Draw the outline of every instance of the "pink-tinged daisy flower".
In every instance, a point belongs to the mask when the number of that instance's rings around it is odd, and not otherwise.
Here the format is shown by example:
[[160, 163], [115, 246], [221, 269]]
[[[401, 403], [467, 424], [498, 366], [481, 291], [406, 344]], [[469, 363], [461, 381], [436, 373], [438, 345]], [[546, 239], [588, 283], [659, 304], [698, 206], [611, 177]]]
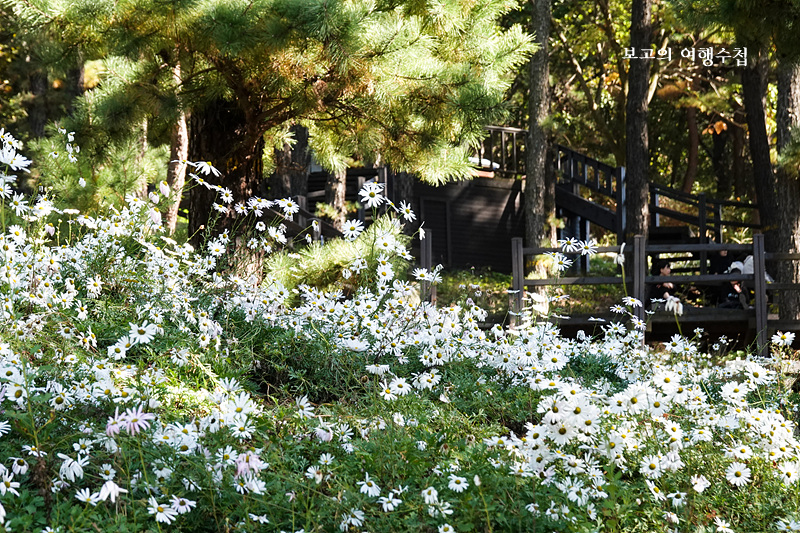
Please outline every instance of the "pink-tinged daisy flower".
[[126, 422], [126, 417], [125, 413], [120, 414], [118, 408], [115, 409], [115, 414], [113, 417], [109, 417], [107, 424], [106, 431], [107, 436], [112, 437], [118, 434], [123, 426]]
[[134, 409], [126, 409], [124, 424], [125, 424], [125, 429], [132, 435], [134, 435], [140, 431], [145, 429], [149, 429], [150, 426], [149, 421], [155, 419], [155, 414], [144, 412], [141, 404]]

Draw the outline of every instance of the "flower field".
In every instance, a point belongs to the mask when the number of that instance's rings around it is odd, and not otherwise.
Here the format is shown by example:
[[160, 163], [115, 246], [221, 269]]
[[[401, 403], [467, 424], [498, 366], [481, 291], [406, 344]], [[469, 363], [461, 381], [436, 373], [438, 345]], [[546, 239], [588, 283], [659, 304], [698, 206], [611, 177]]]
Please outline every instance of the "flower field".
[[[0, 344], [0, 518], [7, 532], [84, 531], [293, 532], [339, 531], [736, 532], [800, 530], [800, 449], [779, 362], [789, 354], [790, 335], [776, 335], [770, 360], [743, 353], [721, 358], [702, 353], [692, 339], [676, 338], [663, 347], [642, 347], [640, 324], [630, 321], [636, 300], [625, 298], [619, 323], [605, 325], [602, 335], [565, 339], [549, 323], [526, 320], [517, 328], [480, 329], [485, 313], [465, 294], [462, 304], [439, 308], [420, 300], [416, 280], [436, 282], [439, 271], [411, 270], [400, 221], [414, 218], [408, 206], [399, 206], [367, 230], [353, 221], [346, 240], [323, 245], [343, 247], [348, 258], [314, 287], [297, 278], [321, 246], [314, 244], [289, 254], [295, 269], [248, 277], [237, 265], [246, 252], [278, 254], [288, 242], [279, 221], [265, 220], [264, 209], [275, 205], [290, 217], [295, 204], [257, 199], [230, 206], [230, 191], [219, 190], [219, 210], [235, 209], [245, 240], [219, 233], [201, 251], [163, 236], [158, 210], [159, 192], [99, 215], [59, 208], [45, 196], [28, 198], [14, 191], [15, 173], [29, 166], [13, 137], [2, 131], [3, 205]], [[385, 204], [380, 187], [368, 186], [361, 196], [369, 208]], [[215, 187], [202, 179], [215, 169], [195, 163], [196, 186]]]

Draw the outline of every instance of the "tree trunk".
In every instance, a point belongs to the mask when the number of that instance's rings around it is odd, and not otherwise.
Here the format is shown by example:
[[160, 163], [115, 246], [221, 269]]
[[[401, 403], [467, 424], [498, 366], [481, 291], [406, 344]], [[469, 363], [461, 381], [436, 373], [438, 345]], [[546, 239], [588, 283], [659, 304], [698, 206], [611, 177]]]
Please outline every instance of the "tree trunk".
[[[648, 120], [648, 100], [650, 59], [634, 59], [630, 61], [626, 113], [626, 178], [627, 182], [626, 237], [642, 235], [647, 239], [649, 222], [649, 184], [648, 175], [649, 159]], [[631, 15], [631, 46], [637, 50], [651, 48], [651, 0], [633, 0]]]
[[[778, 168], [776, 172], [776, 210], [781, 221], [778, 226], [778, 241], [780, 248], [768, 251], [796, 253], [800, 252], [800, 183], [797, 178], [797, 169]], [[777, 73], [778, 85], [778, 97], [776, 111], [777, 149], [779, 156], [790, 142], [792, 128], [800, 127], [800, 64], [784, 60], [779, 64]], [[780, 319], [785, 320], [800, 320], [800, 293], [796, 291], [782, 291], [779, 298]], [[778, 261], [776, 273], [777, 281], [783, 283], [800, 283], [800, 261]]]
[[[222, 173], [218, 178], [212, 174], [199, 176], [204, 180], [212, 184], [228, 188], [232, 191], [234, 202], [245, 202], [255, 194], [263, 177], [263, 158], [264, 141], [257, 127], [248, 127], [244, 112], [233, 103], [218, 100], [201, 110], [193, 111], [190, 118], [189, 159], [193, 161], [207, 161]], [[209, 220], [216, 219], [213, 233], [217, 234], [226, 229], [232, 230], [235, 214], [232, 208], [225, 214], [217, 214], [213, 207], [218, 198], [218, 194], [202, 185], [192, 184], [189, 195], [189, 234], [194, 245], [204, 242], [204, 233], [209, 231]]]
[[43, 137], [47, 120], [47, 105], [46, 98], [48, 87], [48, 79], [46, 71], [35, 70], [29, 74], [29, 80], [32, 97], [28, 106], [28, 122], [32, 135], [37, 138]]
[[[148, 123], [146, 118], [142, 123], [139, 141], [139, 150], [135, 157], [136, 167], [138, 169], [143, 169], [144, 161], [148, 147]], [[142, 172], [142, 176], [139, 177], [138, 190], [135, 191], [138, 197], [142, 199], [146, 199], [148, 195], [148, 183]]]
[[[172, 201], [167, 207], [165, 215], [165, 222], [169, 235], [173, 235], [177, 225], [178, 214], [183, 195], [187, 165], [189, 146], [188, 127], [186, 113], [181, 109], [175, 123], [172, 128], [170, 142], [170, 160], [168, 164], [166, 181], [169, 187]], [[180, 86], [182, 80], [180, 62], [172, 68], [173, 80], [176, 86]]]
[[749, 136], [749, 145], [753, 168], [753, 175], [761, 222], [767, 250], [773, 251], [780, 245], [777, 234], [777, 229], [780, 223], [778, 212], [775, 208], [777, 199], [775, 195], [776, 191], [774, 174], [770, 157], [770, 148], [766, 125], [764, 106], [764, 97], [766, 89], [767, 59], [764, 54], [760, 54], [741, 71], [742, 91], [746, 111]]
[[335, 214], [332, 224], [337, 230], [342, 230], [345, 224], [347, 215], [345, 202], [346, 184], [346, 169], [329, 173], [325, 189], [326, 197], [326, 202], [333, 207]]
[[717, 182], [717, 189], [716, 194], [719, 199], [727, 199], [731, 197], [733, 184], [731, 167], [727, 163], [725, 155], [728, 140], [731, 135], [729, 128], [717, 133], [716, 129], [712, 134], [712, 166]]
[[172, 128], [170, 144], [170, 160], [167, 171], [167, 181], [173, 201], [168, 205], [165, 215], [166, 225], [169, 235], [173, 235], [177, 225], [178, 214], [183, 195], [187, 165], [189, 143], [187, 121], [187, 116], [182, 110]]
[[538, 48], [530, 61], [529, 126], [526, 161], [526, 177], [524, 193], [525, 237], [528, 246], [540, 246], [547, 237], [546, 228], [550, 215], [547, 209], [547, 168], [548, 136], [544, 123], [549, 115], [550, 97], [549, 70], [549, 54], [548, 39], [550, 30], [551, 10], [550, 0], [533, 0], [533, 30]]
[[309, 148], [309, 130], [303, 126], [295, 124], [290, 129], [296, 142], [292, 145], [285, 143], [282, 149], [275, 149], [275, 171], [270, 180], [270, 197], [279, 198], [308, 195], [308, 180], [311, 164], [311, 152]]
[[743, 128], [738, 126], [738, 124], [744, 124], [746, 120], [744, 112], [740, 109], [734, 113], [734, 120], [737, 125], [732, 131], [732, 171], [734, 195], [739, 198], [747, 196], [746, 176], [747, 174], [746, 163], [744, 151], [745, 145], [745, 133]]
[[682, 191], [686, 193], [691, 193], [695, 181], [697, 176], [699, 157], [699, 145], [700, 141], [697, 120], [697, 108], [693, 107], [688, 107], [686, 111], [689, 139], [687, 168], [683, 178]]
[[77, 65], [75, 67], [68, 70], [66, 76], [66, 89], [69, 100], [67, 104], [67, 113], [72, 115], [77, 98], [84, 94], [84, 83], [85, 71], [82, 59], [79, 56], [76, 60]]

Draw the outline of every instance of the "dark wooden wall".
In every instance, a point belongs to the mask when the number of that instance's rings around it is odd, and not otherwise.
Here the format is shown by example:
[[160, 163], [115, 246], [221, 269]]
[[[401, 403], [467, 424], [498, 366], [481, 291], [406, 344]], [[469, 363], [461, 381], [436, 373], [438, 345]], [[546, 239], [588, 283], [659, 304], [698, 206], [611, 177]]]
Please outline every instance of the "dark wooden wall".
[[510, 242], [512, 237], [523, 236], [524, 230], [522, 191], [522, 180], [478, 177], [471, 180], [451, 183], [443, 186], [435, 187], [416, 182], [415, 195], [419, 202], [419, 219], [425, 221], [424, 228], [431, 231], [433, 236], [433, 263], [457, 268], [473, 267], [489, 267], [498, 272], [511, 272], [511, 253]]
[[[488, 267], [498, 272], [511, 273], [511, 238], [524, 236], [524, 228], [522, 191], [523, 181], [515, 179], [494, 177], [476, 177], [470, 180], [455, 182], [436, 187], [414, 180], [414, 197], [412, 203], [417, 215], [416, 228], [424, 220], [424, 229], [430, 231], [433, 238], [432, 249], [433, 265], [440, 264], [451, 268]], [[348, 169], [347, 190], [347, 201], [358, 200], [359, 181], [381, 179], [381, 171], [377, 169]], [[314, 212], [316, 202], [324, 200], [325, 172], [314, 172], [309, 179], [308, 210]], [[391, 200], [399, 204], [400, 199], [392, 198], [392, 175], [389, 171], [387, 191]], [[415, 239], [412, 252], [419, 258], [419, 241]]]

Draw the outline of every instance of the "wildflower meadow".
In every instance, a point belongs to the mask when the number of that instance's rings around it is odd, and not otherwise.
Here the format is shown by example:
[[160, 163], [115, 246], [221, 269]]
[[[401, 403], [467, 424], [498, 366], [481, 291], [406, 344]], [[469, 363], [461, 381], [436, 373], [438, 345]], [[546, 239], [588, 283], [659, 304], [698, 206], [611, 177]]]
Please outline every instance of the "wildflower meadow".
[[[2, 130], [0, 272], [0, 521], [6, 531], [23, 532], [319, 532], [323, 531], [422, 532], [740, 532], [800, 530], [800, 462], [792, 393], [780, 370], [790, 355], [791, 334], [775, 335], [770, 358], [725, 350], [722, 338], [713, 354], [703, 353], [693, 339], [677, 336], [664, 346], [644, 347], [642, 326], [631, 311], [642, 303], [628, 297], [617, 307], [619, 320], [568, 340], [548, 322], [521, 315], [514, 327], [482, 327], [486, 312], [474, 304], [467, 286], [461, 304], [439, 307], [426, 302], [417, 282], [437, 283], [441, 270], [414, 269], [402, 225], [416, 216], [407, 205], [390, 205], [379, 185], [368, 184], [360, 195], [366, 208], [387, 208], [371, 226], [349, 221], [343, 239], [290, 246], [281, 217], [270, 217], [270, 207], [291, 218], [297, 206], [290, 200], [253, 199], [237, 205], [229, 192], [203, 180], [216, 170], [204, 163], [191, 163], [195, 186], [217, 190], [219, 212], [234, 211], [237, 225], [232, 232], [209, 233], [202, 249], [164, 236], [158, 207], [167, 201], [168, 187], [89, 214], [61, 206], [44, 189], [28, 196], [17, 190], [17, 178], [31, 163], [14, 137]], [[259, 273], [243, 264], [261, 255]], [[582, 243], [577, 252], [592, 253], [592, 243]], [[72, 144], [63, 157], [78, 153]]]

